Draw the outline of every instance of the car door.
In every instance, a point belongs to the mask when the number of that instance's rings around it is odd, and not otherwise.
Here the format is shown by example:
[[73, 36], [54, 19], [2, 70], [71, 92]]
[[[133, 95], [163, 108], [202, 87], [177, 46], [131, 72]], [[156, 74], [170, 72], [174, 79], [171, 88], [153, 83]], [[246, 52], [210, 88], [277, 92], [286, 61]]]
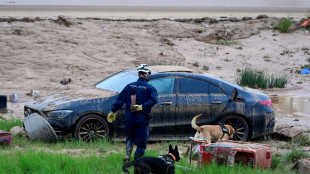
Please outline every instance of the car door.
[[152, 109], [152, 118], [150, 121], [150, 138], [160, 139], [163, 137], [173, 137], [174, 135], [175, 114], [176, 104], [175, 82], [176, 81], [175, 77], [166, 77], [164, 78], [159, 78], [151, 80], [148, 82], [151, 84], [157, 89], [158, 95], [158, 102]]
[[214, 85], [207, 81], [199, 79], [187, 77], [182, 77], [177, 79], [177, 97], [176, 118], [176, 122], [177, 126], [174, 131], [182, 136], [194, 136], [195, 130], [191, 126], [191, 121], [193, 117], [199, 114], [203, 114], [197, 121], [197, 125], [214, 124], [217, 119], [218, 114], [224, 109], [227, 104], [227, 96], [222, 90], [222, 89]]

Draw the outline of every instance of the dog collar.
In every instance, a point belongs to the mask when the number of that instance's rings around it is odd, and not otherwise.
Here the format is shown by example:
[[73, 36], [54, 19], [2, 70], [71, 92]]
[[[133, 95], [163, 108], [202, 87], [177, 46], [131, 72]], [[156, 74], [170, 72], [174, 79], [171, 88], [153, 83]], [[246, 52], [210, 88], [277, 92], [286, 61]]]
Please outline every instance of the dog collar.
[[171, 153], [167, 153], [171, 156], [173, 156], [171, 157], [175, 160], [173, 161], [176, 161], [176, 157]]

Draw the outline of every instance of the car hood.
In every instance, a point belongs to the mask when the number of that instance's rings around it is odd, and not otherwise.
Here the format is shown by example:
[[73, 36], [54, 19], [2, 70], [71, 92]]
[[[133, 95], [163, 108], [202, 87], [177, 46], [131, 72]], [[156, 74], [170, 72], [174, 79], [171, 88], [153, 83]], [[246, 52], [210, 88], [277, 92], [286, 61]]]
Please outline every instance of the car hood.
[[100, 89], [93, 87], [89, 87], [91, 88], [87, 88], [76, 90], [70, 90], [61, 92], [34, 100], [26, 104], [26, 106], [37, 110], [46, 111], [56, 110], [60, 108], [65, 109], [73, 103], [76, 102], [80, 102], [82, 101], [87, 103], [87, 101], [95, 99], [101, 100], [115, 95], [117, 94], [116, 92]]

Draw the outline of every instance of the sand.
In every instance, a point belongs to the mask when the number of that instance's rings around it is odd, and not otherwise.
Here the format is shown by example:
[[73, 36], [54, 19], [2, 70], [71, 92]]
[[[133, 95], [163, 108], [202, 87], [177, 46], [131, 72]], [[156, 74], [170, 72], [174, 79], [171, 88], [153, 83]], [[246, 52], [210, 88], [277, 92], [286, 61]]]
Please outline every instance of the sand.
[[[137, 20], [89, 18], [66, 18], [62, 17], [54, 19], [29, 17], [31, 18], [2, 18], [0, 24], [0, 95], [9, 95], [15, 93], [19, 95], [19, 101], [15, 103], [8, 103], [9, 114], [0, 114], [3, 117], [17, 117], [23, 119], [23, 105], [35, 98], [26, 94], [33, 90], [38, 90], [40, 97], [66, 90], [77, 89], [88, 87], [116, 72], [135, 67], [142, 62], [152, 65], [166, 64], [171, 65], [181, 65], [195, 70], [195, 72], [220, 78], [235, 83], [237, 71], [249, 67], [272, 74], [286, 74], [291, 76], [291, 80], [284, 89], [260, 90], [269, 95], [310, 95], [310, 82], [309, 75], [296, 73], [302, 66], [310, 63], [310, 36], [307, 30], [295, 30], [290, 33], [281, 33], [272, 28], [284, 18], [278, 17], [273, 17], [258, 19], [254, 17], [249, 19], [233, 18], [198, 18], [190, 20], [184, 18], [178, 20], [170, 19], [141, 19]], [[65, 78], [71, 78], [72, 82], [64, 86], [59, 82]], [[231, 41], [229, 45], [215, 44], [219, 40]]]

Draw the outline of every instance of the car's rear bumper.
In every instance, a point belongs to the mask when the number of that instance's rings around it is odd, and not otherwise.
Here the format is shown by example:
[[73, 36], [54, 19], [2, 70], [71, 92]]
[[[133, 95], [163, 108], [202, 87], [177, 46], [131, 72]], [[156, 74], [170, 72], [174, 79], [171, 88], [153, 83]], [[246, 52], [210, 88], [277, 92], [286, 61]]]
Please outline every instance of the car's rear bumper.
[[[275, 122], [275, 116], [274, 112], [267, 112], [269, 113], [265, 113], [264, 116], [257, 119], [253, 121], [253, 125], [254, 125], [252, 132], [252, 134], [251, 138], [255, 138], [263, 136], [272, 134], [274, 132]], [[260, 125], [262, 126], [257, 126]]]

